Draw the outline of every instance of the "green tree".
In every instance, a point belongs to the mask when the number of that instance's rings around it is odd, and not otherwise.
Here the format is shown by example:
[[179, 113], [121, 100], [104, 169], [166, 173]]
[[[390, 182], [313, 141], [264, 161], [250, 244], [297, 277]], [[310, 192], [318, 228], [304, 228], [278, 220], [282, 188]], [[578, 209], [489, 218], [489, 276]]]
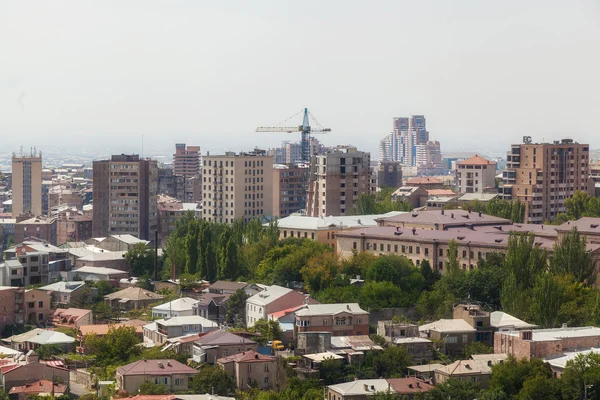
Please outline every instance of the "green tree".
[[130, 271], [133, 276], [153, 276], [154, 272], [154, 253], [152, 249], [148, 249], [145, 243], [136, 243], [134, 247], [125, 254], [125, 259], [130, 267]]
[[282, 340], [283, 334], [279, 322], [272, 320], [259, 319], [259, 320], [255, 322], [250, 331], [260, 333], [261, 337], [256, 339], [263, 343], [269, 340]]
[[61, 348], [58, 345], [54, 344], [44, 344], [46, 345], [42, 345], [35, 350], [35, 352], [39, 357], [42, 360], [50, 360], [53, 356], [61, 354], [62, 352]]
[[446, 263], [446, 269], [448, 274], [452, 274], [460, 270], [460, 266], [458, 260], [458, 245], [455, 240], [451, 240], [448, 245], [448, 260]]
[[246, 309], [246, 301], [249, 296], [246, 293], [243, 289], [239, 289], [231, 295], [229, 299], [225, 318], [228, 325], [233, 326], [245, 327], [246, 315], [245, 311]]
[[140, 395], [165, 395], [170, 393], [169, 389], [167, 386], [148, 381], [146, 381], [140, 385], [139, 392]]
[[481, 342], [473, 342], [463, 347], [463, 354], [465, 359], [469, 359], [472, 355], [483, 354], [491, 354], [495, 351], [493, 348]]
[[470, 381], [450, 378], [442, 383], [436, 385], [433, 389], [426, 392], [425, 397], [426, 400], [473, 400], [478, 398], [481, 393], [481, 389], [478, 384]]
[[369, 352], [365, 360], [365, 367], [372, 368], [376, 375], [377, 376], [387, 378], [404, 377], [408, 366], [412, 365], [411, 359], [404, 347], [389, 346], [380, 352]]
[[121, 362], [125, 362], [131, 357], [141, 354], [138, 337], [134, 327], [128, 326], [123, 326], [116, 328], [110, 328], [107, 334], [103, 336], [98, 336], [94, 334], [86, 335], [84, 341], [86, 349], [96, 356], [96, 364], [103, 366], [114, 365]]
[[595, 269], [594, 262], [591, 251], [587, 251], [587, 241], [585, 236], [580, 235], [576, 227], [575, 227], [555, 243], [552, 256], [550, 262], [550, 271], [555, 274], [561, 275], [566, 274], [571, 274], [580, 282], [585, 282], [592, 283], [592, 279], [594, 275]]
[[561, 389], [562, 389], [560, 381], [551, 377], [537, 375], [535, 377], [525, 380], [521, 389], [515, 399], [518, 400], [561, 400], [562, 396]]
[[214, 389], [214, 393], [220, 396], [227, 396], [232, 394], [235, 390], [235, 382], [233, 378], [226, 373], [223, 369], [216, 366], [203, 365], [199, 370], [198, 374], [193, 377], [190, 386], [191, 390], [196, 393], [212, 393]]
[[559, 319], [559, 312], [563, 304], [564, 289], [560, 282], [553, 276], [549, 274], [541, 274], [537, 279], [531, 294], [530, 304], [531, 304], [530, 312], [533, 322], [543, 328], [551, 328], [557, 326]]
[[323, 252], [312, 257], [308, 260], [305, 266], [301, 268], [300, 272], [305, 286], [305, 289], [311, 293], [315, 293], [325, 289], [331, 285], [338, 275], [340, 266], [337, 254], [330, 252]]
[[583, 191], [576, 191], [574, 195], [570, 198], [565, 199], [565, 208], [568, 219], [575, 220], [585, 217], [600, 217], [600, 199], [590, 195]]
[[534, 359], [530, 361], [523, 360], [517, 361], [514, 357], [510, 356], [505, 362], [496, 364], [491, 367], [492, 373], [490, 380], [490, 390], [505, 393], [510, 399], [517, 395], [521, 390], [528, 379], [532, 379], [539, 376], [545, 378], [552, 378], [552, 372], [549, 365], [542, 360], [538, 359]]
[[390, 282], [377, 282], [371, 281], [365, 283], [365, 284], [360, 291], [359, 302], [362, 308], [369, 310], [378, 310], [391, 307], [407, 307], [412, 305], [416, 299], [413, 299], [409, 294], [405, 293], [397, 286]]
[[330, 359], [326, 359], [320, 363], [319, 368], [319, 377], [326, 385], [330, 385], [335, 384], [342, 381], [344, 377], [344, 373], [343, 368], [339, 361], [340, 360]]
[[600, 399], [600, 354], [596, 353], [579, 354], [572, 360], [568, 360], [562, 375], [561, 380], [563, 383], [563, 391], [566, 399], [585, 399], [584, 394], [587, 390], [587, 399]]

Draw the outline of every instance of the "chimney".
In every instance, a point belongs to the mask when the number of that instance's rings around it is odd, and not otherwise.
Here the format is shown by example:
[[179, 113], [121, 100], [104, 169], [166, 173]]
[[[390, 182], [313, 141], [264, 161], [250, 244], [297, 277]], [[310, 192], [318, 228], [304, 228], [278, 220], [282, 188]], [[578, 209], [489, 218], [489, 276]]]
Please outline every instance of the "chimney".
[[364, 391], [368, 392], [369, 390], [369, 388], [367, 384], [364, 384], [363, 387]]
[[480, 213], [479, 211], [478, 216], [481, 217], [482, 215], [481, 211]]
[[444, 210], [442, 207], [441, 211], [441, 215], [444, 215]]
[[412, 231], [413, 235], [416, 235], [416, 228], [414, 227], [413, 226]]
[[566, 329], [568, 327], [567, 323], [563, 323], [562, 325], [562, 329]]
[[351, 311], [350, 305], [348, 303], [347, 305], [347, 310], [350, 311]]
[[451, 218], [453, 219], [454, 218], [454, 214], [452, 212], [451, 214]]

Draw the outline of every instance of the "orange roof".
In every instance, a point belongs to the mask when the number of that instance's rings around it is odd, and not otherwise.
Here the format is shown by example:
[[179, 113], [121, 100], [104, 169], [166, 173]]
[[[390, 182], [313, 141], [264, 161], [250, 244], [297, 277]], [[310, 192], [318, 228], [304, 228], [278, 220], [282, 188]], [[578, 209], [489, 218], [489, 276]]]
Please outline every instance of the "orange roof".
[[460, 165], [496, 165], [496, 163], [492, 161], [486, 159], [478, 155], [476, 155], [466, 160], [458, 162], [457, 164]]
[[[108, 324], [88, 325], [82, 326], [78, 329], [83, 336], [93, 333], [97, 335], [106, 335], [111, 328], [115, 328], [116, 329], [123, 326], [134, 326], [136, 333], [143, 333], [143, 325], [135, 325], [124, 323], [120, 323], [118, 324]], [[146, 325], [148, 322], [145, 322]]]
[[427, 191], [429, 196], [455, 196], [456, 194], [455, 192], [449, 189], [432, 189]]
[[66, 392], [66, 385], [58, 384], [54, 384], [54, 389], [52, 381], [47, 380], [41, 380], [36, 382], [22, 386], [16, 386], [10, 389], [9, 394], [27, 394], [50, 393], [55, 393], [62, 394]]
[[64, 309], [59, 308], [54, 311], [53, 317], [60, 319], [60, 322], [73, 323], [77, 322], [78, 320], [92, 312], [91, 310], [74, 308]]

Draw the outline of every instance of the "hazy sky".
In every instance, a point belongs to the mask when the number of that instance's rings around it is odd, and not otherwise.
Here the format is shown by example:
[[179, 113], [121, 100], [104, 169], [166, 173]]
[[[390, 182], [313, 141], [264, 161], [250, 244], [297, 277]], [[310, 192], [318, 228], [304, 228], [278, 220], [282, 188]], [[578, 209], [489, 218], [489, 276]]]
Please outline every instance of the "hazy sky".
[[600, 4], [599, 0], [440, 1], [254, 1], [150, 0], [54, 1], [0, 0], [0, 151], [12, 151], [21, 146], [68, 145], [69, 150], [81, 147], [113, 151], [139, 149], [143, 133], [146, 149], [172, 150], [175, 142], [186, 142], [214, 152], [274, 146], [284, 139], [298, 139], [299, 135], [253, 133], [256, 126], [278, 123], [307, 106], [323, 125], [334, 130], [327, 136], [320, 136], [326, 144], [351, 143], [376, 154], [378, 139], [390, 131], [392, 117], [425, 113], [431, 137], [441, 141], [443, 150], [469, 149], [484, 152], [502, 152], [528, 134], [537, 141], [570, 137], [600, 148]]

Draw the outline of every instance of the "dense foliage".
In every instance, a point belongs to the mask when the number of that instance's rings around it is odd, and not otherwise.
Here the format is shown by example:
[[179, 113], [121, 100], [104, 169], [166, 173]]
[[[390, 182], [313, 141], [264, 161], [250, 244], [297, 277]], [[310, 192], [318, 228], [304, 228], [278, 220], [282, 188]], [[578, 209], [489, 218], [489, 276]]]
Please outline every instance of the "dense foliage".
[[361, 194], [355, 202], [352, 212], [355, 215], [363, 215], [382, 214], [393, 211], [412, 211], [413, 209], [412, 205], [406, 202], [394, 200], [392, 196], [396, 188], [384, 187], [375, 194]]
[[[514, 201], [496, 198], [484, 203], [477, 200], [466, 202], [466, 204], [461, 204], [460, 207], [464, 209], [468, 209], [474, 212], [479, 212], [501, 218], [508, 219], [515, 223], [524, 223], [526, 205], [518, 200], [518, 199]], [[452, 203], [443, 208], [448, 209], [456, 208], [459, 206], [456, 203]]]

